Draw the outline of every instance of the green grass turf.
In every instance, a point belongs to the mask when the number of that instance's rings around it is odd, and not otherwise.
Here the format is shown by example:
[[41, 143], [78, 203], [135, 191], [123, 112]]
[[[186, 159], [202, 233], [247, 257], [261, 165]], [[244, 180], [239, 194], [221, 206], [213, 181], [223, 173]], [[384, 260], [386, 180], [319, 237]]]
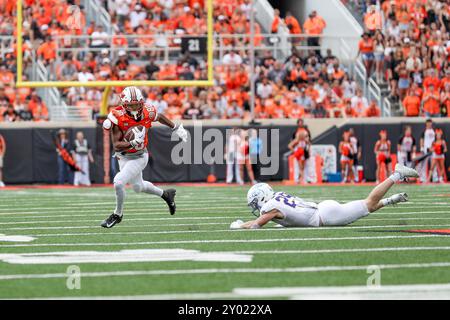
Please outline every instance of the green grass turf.
[[[1, 279], [3, 275], [54, 274], [65, 274], [68, 265], [39, 265], [11, 264], [0, 261], [0, 298], [88, 297], [231, 292], [234, 288], [255, 287], [330, 286], [365, 285], [369, 275], [364, 267], [370, 265], [406, 265], [393, 269], [382, 269], [381, 279], [382, 285], [397, 284], [441, 284], [450, 282], [450, 267], [424, 267], [406, 268], [408, 264], [450, 262], [450, 250], [442, 247], [450, 247], [450, 236], [424, 236], [399, 231], [410, 229], [450, 229], [450, 185], [425, 186], [397, 185], [388, 194], [406, 190], [411, 198], [409, 203], [383, 209], [345, 228], [307, 229], [274, 229], [271, 223], [266, 230], [228, 231], [229, 224], [236, 219], [247, 220], [253, 218], [246, 205], [246, 187], [177, 187], [177, 214], [171, 218], [163, 201], [153, 196], [128, 191], [123, 222], [112, 229], [106, 230], [99, 227], [99, 223], [113, 211], [114, 195], [112, 188], [38, 189], [4, 190], [0, 192], [0, 234], [36, 236], [36, 240], [28, 243], [0, 242], [0, 254], [69, 251], [115, 251], [129, 249], [157, 249], [178, 248], [205, 251], [250, 251], [253, 256], [252, 262], [196, 262], [192, 261], [79, 264], [81, 272], [162, 271], [217, 269], [217, 272], [190, 274], [173, 274], [81, 277], [81, 290], [67, 290], [65, 277], [32, 279]], [[285, 191], [309, 200], [319, 201], [332, 198], [342, 202], [364, 198], [372, 188], [368, 186], [311, 186], [305, 187], [289, 186], [276, 186], [276, 191]], [[224, 269], [296, 268], [326, 266], [363, 266], [360, 270], [299, 272], [287, 272], [282, 270], [265, 274], [258, 272], [223, 272]], [[432, 250], [366, 251], [370, 248], [400, 248], [405, 247], [441, 247]], [[316, 252], [331, 249], [363, 249], [355, 252]], [[293, 250], [297, 252], [272, 253], [276, 251]], [[251, 242], [258, 239], [269, 241]]]

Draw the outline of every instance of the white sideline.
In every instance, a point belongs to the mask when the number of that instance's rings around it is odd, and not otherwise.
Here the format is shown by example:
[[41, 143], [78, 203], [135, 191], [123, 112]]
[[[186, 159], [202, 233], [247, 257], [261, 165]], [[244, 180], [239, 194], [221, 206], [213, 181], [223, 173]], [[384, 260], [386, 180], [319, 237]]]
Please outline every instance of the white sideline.
[[[368, 270], [366, 269], [372, 265], [355, 265], [351, 266], [323, 266], [279, 268], [218, 268], [166, 270], [143, 270], [103, 272], [86, 272], [81, 274], [82, 277], [102, 277], [125, 276], [150, 276], [173, 275], [203, 274], [232, 273], [300, 273], [319, 272]], [[397, 264], [384, 264], [376, 265], [381, 269], [400, 269], [423, 268], [433, 268], [450, 267], [450, 262], [433, 262], [429, 263]], [[52, 273], [47, 274], [18, 274], [0, 275], [0, 280], [40, 279], [61, 278], [67, 278], [67, 273]]]
[[35, 253], [14, 253], [0, 254], [0, 261], [11, 264], [20, 264], [24, 265], [39, 264], [51, 265], [58, 264], [75, 264], [98, 263], [122, 263], [174, 261], [196, 261], [219, 262], [251, 262], [253, 256], [246, 254], [239, 254], [229, 251], [202, 251], [190, 249], [182, 249], [175, 248], [171, 249], [138, 249], [114, 251], [66, 251]]
[[0, 234], [0, 243], [3, 242], [30, 242], [36, 239], [36, 238], [30, 236], [16, 235], [10, 235]]
[[354, 286], [332, 287], [290, 287], [256, 288], [237, 288], [232, 292], [239, 296], [259, 298], [266, 297], [289, 297], [296, 300], [351, 300], [380, 299], [384, 300], [395, 299], [450, 299], [450, 284], [419, 284], [417, 285], [385, 285], [371, 287], [369, 286]]
[[[318, 299], [322, 300], [347, 299], [382, 299], [386, 300], [395, 299], [450, 299], [450, 284], [419, 284], [417, 285], [383, 285], [379, 287], [355, 286], [327, 287], [307, 287], [241, 288], [236, 288], [231, 292], [193, 293], [153, 294], [147, 295], [113, 296], [96, 296], [74, 297], [58, 297], [42, 298], [45, 300], [195, 300], [218, 299], [261, 298], [288, 297], [286, 298], [308, 300]], [[41, 298], [30, 298], [33, 299], [43, 299]]]
[[267, 239], [230, 239], [220, 240], [216, 239], [200, 240], [184, 240], [162, 241], [131, 242], [107, 242], [85, 243], [84, 242], [78, 243], [46, 243], [22, 244], [0, 245], [0, 248], [5, 247], [61, 247], [94, 246], [109, 246], [132, 245], [148, 245], [171, 244], [191, 244], [214, 243], [251, 243], [284, 242], [307, 241], [335, 241], [358, 240], [392, 239], [401, 239], [422, 238], [443, 237], [435, 234], [425, 234], [423, 235], [393, 236], [353, 237], [338, 237], [316, 238], [289, 238]]

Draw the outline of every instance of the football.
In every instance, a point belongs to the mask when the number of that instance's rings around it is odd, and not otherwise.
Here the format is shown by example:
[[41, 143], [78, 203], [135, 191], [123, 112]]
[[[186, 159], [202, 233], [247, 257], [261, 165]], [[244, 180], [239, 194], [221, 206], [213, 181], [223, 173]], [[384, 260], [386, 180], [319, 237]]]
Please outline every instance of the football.
[[133, 130], [135, 128], [137, 128], [140, 132], [143, 129], [145, 129], [145, 127], [141, 125], [137, 125], [139, 126], [130, 127], [125, 133], [123, 137], [124, 140], [128, 142], [134, 140], [135, 136]]

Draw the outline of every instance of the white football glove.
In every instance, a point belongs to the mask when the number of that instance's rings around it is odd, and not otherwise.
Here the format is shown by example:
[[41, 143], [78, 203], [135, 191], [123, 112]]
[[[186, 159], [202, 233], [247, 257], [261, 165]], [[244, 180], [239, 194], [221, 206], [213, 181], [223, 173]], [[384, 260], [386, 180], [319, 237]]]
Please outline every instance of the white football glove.
[[173, 130], [178, 136], [179, 137], [180, 137], [183, 142], [186, 142], [187, 140], [188, 135], [186, 130], [184, 128], [182, 124], [181, 124], [174, 126]]
[[134, 133], [134, 138], [130, 143], [133, 148], [140, 148], [143, 143], [144, 143], [145, 139], [146, 130], [144, 127], [141, 131], [137, 128], [133, 128], [132, 130]]
[[140, 140], [144, 141], [146, 132], [146, 130], [144, 126], [141, 131], [136, 127], [131, 130], [134, 132], [135, 136], [134, 135], [134, 140]]
[[135, 139], [131, 141], [130, 140], [130, 145], [135, 149], [137, 150], [142, 149], [143, 143], [144, 141], [140, 139]]
[[245, 223], [241, 220], [237, 220], [233, 222], [230, 225], [230, 229], [241, 229], [243, 224]]

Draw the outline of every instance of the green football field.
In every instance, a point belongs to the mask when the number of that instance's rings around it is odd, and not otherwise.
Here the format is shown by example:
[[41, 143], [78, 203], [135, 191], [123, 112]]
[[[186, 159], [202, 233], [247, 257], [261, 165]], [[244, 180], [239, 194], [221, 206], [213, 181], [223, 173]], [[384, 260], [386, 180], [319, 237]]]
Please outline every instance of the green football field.
[[[396, 297], [402, 294], [414, 298], [429, 294], [435, 297], [450, 298], [450, 235], [403, 232], [412, 229], [450, 229], [450, 185], [396, 185], [389, 194], [405, 191], [410, 195], [410, 202], [386, 208], [346, 227], [289, 229], [277, 228], [272, 224], [261, 230], [229, 230], [230, 223], [237, 219], [247, 220], [253, 217], [246, 205], [246, 193], [249, 187], [189, 186], [177, 187], [177, 214], [169, 216], [165, 203], [156, 197], [128, 190], [124, 218], [121, 224], [107, 230], [99, 227], [99, 223], [111, 213], [114, 206], [114, 193], [112, 188], [46, 189], [20, 188], [0, 191], [0, 298], [89, 298], [222, 299], [280, 298], [284, 299], [358, 297]], [[364, 198], [372, 186], [274, 186], [275, 191], [285, 191], [308, 200], [319, 201], [332, 198], [342, 202]], [[14, 235], [34, 238], [15, 238]]]

